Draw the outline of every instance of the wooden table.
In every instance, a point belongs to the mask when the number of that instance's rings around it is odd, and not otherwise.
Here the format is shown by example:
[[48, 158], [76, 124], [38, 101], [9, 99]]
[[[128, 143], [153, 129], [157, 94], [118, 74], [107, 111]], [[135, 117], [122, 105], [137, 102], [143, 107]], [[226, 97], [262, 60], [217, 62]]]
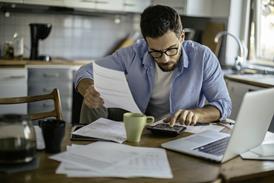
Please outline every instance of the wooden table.
[[[223, 164], [220, 164], [206, 160], [170, 151], [167, 150], [167, 154], [174, 178], [170, 179], [142, 178], [131, 178], [127, 179], [121, 178], [69, 178], [64, 175], [56, 174], [54, 173], [60, 162], [48, 159], [49, 154], [42, 152], [38, 152], [38, 154], [40, 165], [38, 169], [31, 171], [22, 172], [13, 174], [0, 174], [0, 183], [13, 183], [17, 182], [32, 183], [67, 183], [71, 182], [75, 183], [94, 182], [103, 182], [105, 183], [110, 182], [125, 183], [129, 182], [134, 183], [151, 183], [155, 182], [159, 183], [168, 182], [170, 183], [175, 182], [238, 182], [236, 181], [245, 182], [256, 182], [260, 181], [265, 182], [274, 182], [274, 161], [255, 161], [243, 160], [239, 157], [233, 159]], [[154, 136], [148, 131], [145, 130], [143, 134], [141, 142], [138, 146], [153, 147], [160, 147], [160, 144], [176, 138], [158, 137]], [[63, 151], [67, 145], [72, 143], [83, 144], [90, 142], [69, 141], [70, 129], [68, 125], [63, 145]], [[177, 138], [189, 135], [188, 133], [184, 133]]]

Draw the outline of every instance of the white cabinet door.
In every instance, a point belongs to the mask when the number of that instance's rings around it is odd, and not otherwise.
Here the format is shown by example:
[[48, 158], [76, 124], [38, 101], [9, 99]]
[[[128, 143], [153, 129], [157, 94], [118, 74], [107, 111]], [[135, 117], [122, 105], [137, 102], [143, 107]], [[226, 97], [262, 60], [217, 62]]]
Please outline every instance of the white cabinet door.
[[64, 0], [64, 6], [72, 8], [88, 9], [95, 9], [96, 1], [97, 0]]
[[150, 5], [151, 3], [151, 1], [149, 0], [141, 0], [143, 1], [137, 0], [124, 0], [123, 3], [123, 11], [127, 12], [142, 13], [144, 9]]
[[23, 0], [24, 4], [27, 4], [40, 5], [57, 6], [64, 6], [64, 0]]
[[186, 13], [187, 5], [188, 1], [186, 0], [167, 0], [169, 1], [165, 0], [152, 0], [152, 4], [157, 5], [155, 4], [159, 4], [169, 6], [173, 8], [181, 15], [185, 15]]
[[23, 3], [23, 0], [0, 0], [0, 2], [14, 3]]
[[229, 16], [230, 4], [230, 0], [152, 0], [152, 4], [161, 4], [166, 5], [172, 7], [177, 10], [180, 15], [192, 16], [197, 17], [227, 17]]
[[[19, 69], [13, 68], [1, 68], [0, 71], [0, 97], [10, 97], [27, 96], [27, 70], [23, 68], [17, 68]], [[0, 114], [8, 113], [12, 113], [27, 114], [27, 104], [15, 104], [17, 105], [11, 104], [13, 105], [0, 105]]]
[[96, 0], [96, 9], [101, 10], [116, 11], [122, 11], [123, 9], [123, 0]]
[[64, 0], [64, 4], [67, 8], [68, 7], [85, 10], [88, 11], [92, 11], [97, 10], [102, 11], [106, 10], [107, 11], [122, 11], [123, 7], [123, 0]]
[[258, 90], [263, 89], [263, 88], [250, 85], [237, 82], [228, 80], [226, 80], [227, 87], [232, 101], [232, 112], [230, 117], [228, 118], [235, 120], [237, 116], [242, 100], [246, 92], [249, 92]]

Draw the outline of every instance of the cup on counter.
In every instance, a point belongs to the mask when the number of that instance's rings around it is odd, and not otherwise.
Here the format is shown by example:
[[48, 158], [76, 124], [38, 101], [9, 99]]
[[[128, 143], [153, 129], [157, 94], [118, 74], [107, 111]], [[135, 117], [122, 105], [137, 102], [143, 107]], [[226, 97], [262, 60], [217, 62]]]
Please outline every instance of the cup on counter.
[[41, 120], [39, 121], [39, 125], [41, 128], [43, 136], [45, 143], [45, 151], [49, 153], [57, 153], [61, 152], [61, 146], [65, 131], [65, 121], [54, 119], [47, 119], [45, 120]]
[[139, 113], [133, 113], [129, 112], [123, 114], [123, 120], [125, 127], [127, 139], [128, 142], [139, 143], [141, 138], [142, 132], [144, 128], [147, 124], [153, 123], [155, 119], [154, 118], [153, 116], [147, 116], [143, 114]]

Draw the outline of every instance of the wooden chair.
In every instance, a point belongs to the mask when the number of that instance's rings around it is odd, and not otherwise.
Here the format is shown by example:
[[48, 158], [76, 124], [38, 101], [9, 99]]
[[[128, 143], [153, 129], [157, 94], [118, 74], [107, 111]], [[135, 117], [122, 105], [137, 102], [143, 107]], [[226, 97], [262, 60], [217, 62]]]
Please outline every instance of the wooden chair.
[[51, 93], [47, 94], [32, 96], [17, 97], [7, 98], [0, 98], [0, 105], [11, 104], [15, 104], [28, 103], [46, 100], [53, 100], [54, 102], [54, 110], [50, 111], [37, 113], [33, 114], [30, 114], [31, 120], [36, 120], [50, 117], [54, 117], [59, 120], [62, 120], [62, 112], [60, 96], [59, 91], [56, 87]]

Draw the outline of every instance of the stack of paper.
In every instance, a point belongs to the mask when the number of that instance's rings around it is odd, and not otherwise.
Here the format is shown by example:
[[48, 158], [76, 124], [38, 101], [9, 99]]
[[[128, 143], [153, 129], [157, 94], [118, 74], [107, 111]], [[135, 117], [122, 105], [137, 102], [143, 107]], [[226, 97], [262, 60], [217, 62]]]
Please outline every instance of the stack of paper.
[[77, 135], [87, 137], [93, 137], [93, 138], [106, 140], [122, 143], [126, 140], [126, 134], [124, 124], [121, 122], [119, 122], [103, 118], [99, 118], [99, 119], [93, 122], [92, 123], [81, 128], [72, 133], [73, 135]]
[[167, 178], [173, 178], [172, 173], [168, 161], [165, 149], [155, 148], [135, 147], [127, 145], [114, 143], [110, 142], [97, 142], [87, 145], [73, 145], [68, 147], [67, 151], [56, 155], [51, 156], [50, 158], [62, 162], [56, 171], [56, 173], [61, 174], [65, 174], [70, 177], [125, 177], [123, 178], [132, 177], [144, 177]]

